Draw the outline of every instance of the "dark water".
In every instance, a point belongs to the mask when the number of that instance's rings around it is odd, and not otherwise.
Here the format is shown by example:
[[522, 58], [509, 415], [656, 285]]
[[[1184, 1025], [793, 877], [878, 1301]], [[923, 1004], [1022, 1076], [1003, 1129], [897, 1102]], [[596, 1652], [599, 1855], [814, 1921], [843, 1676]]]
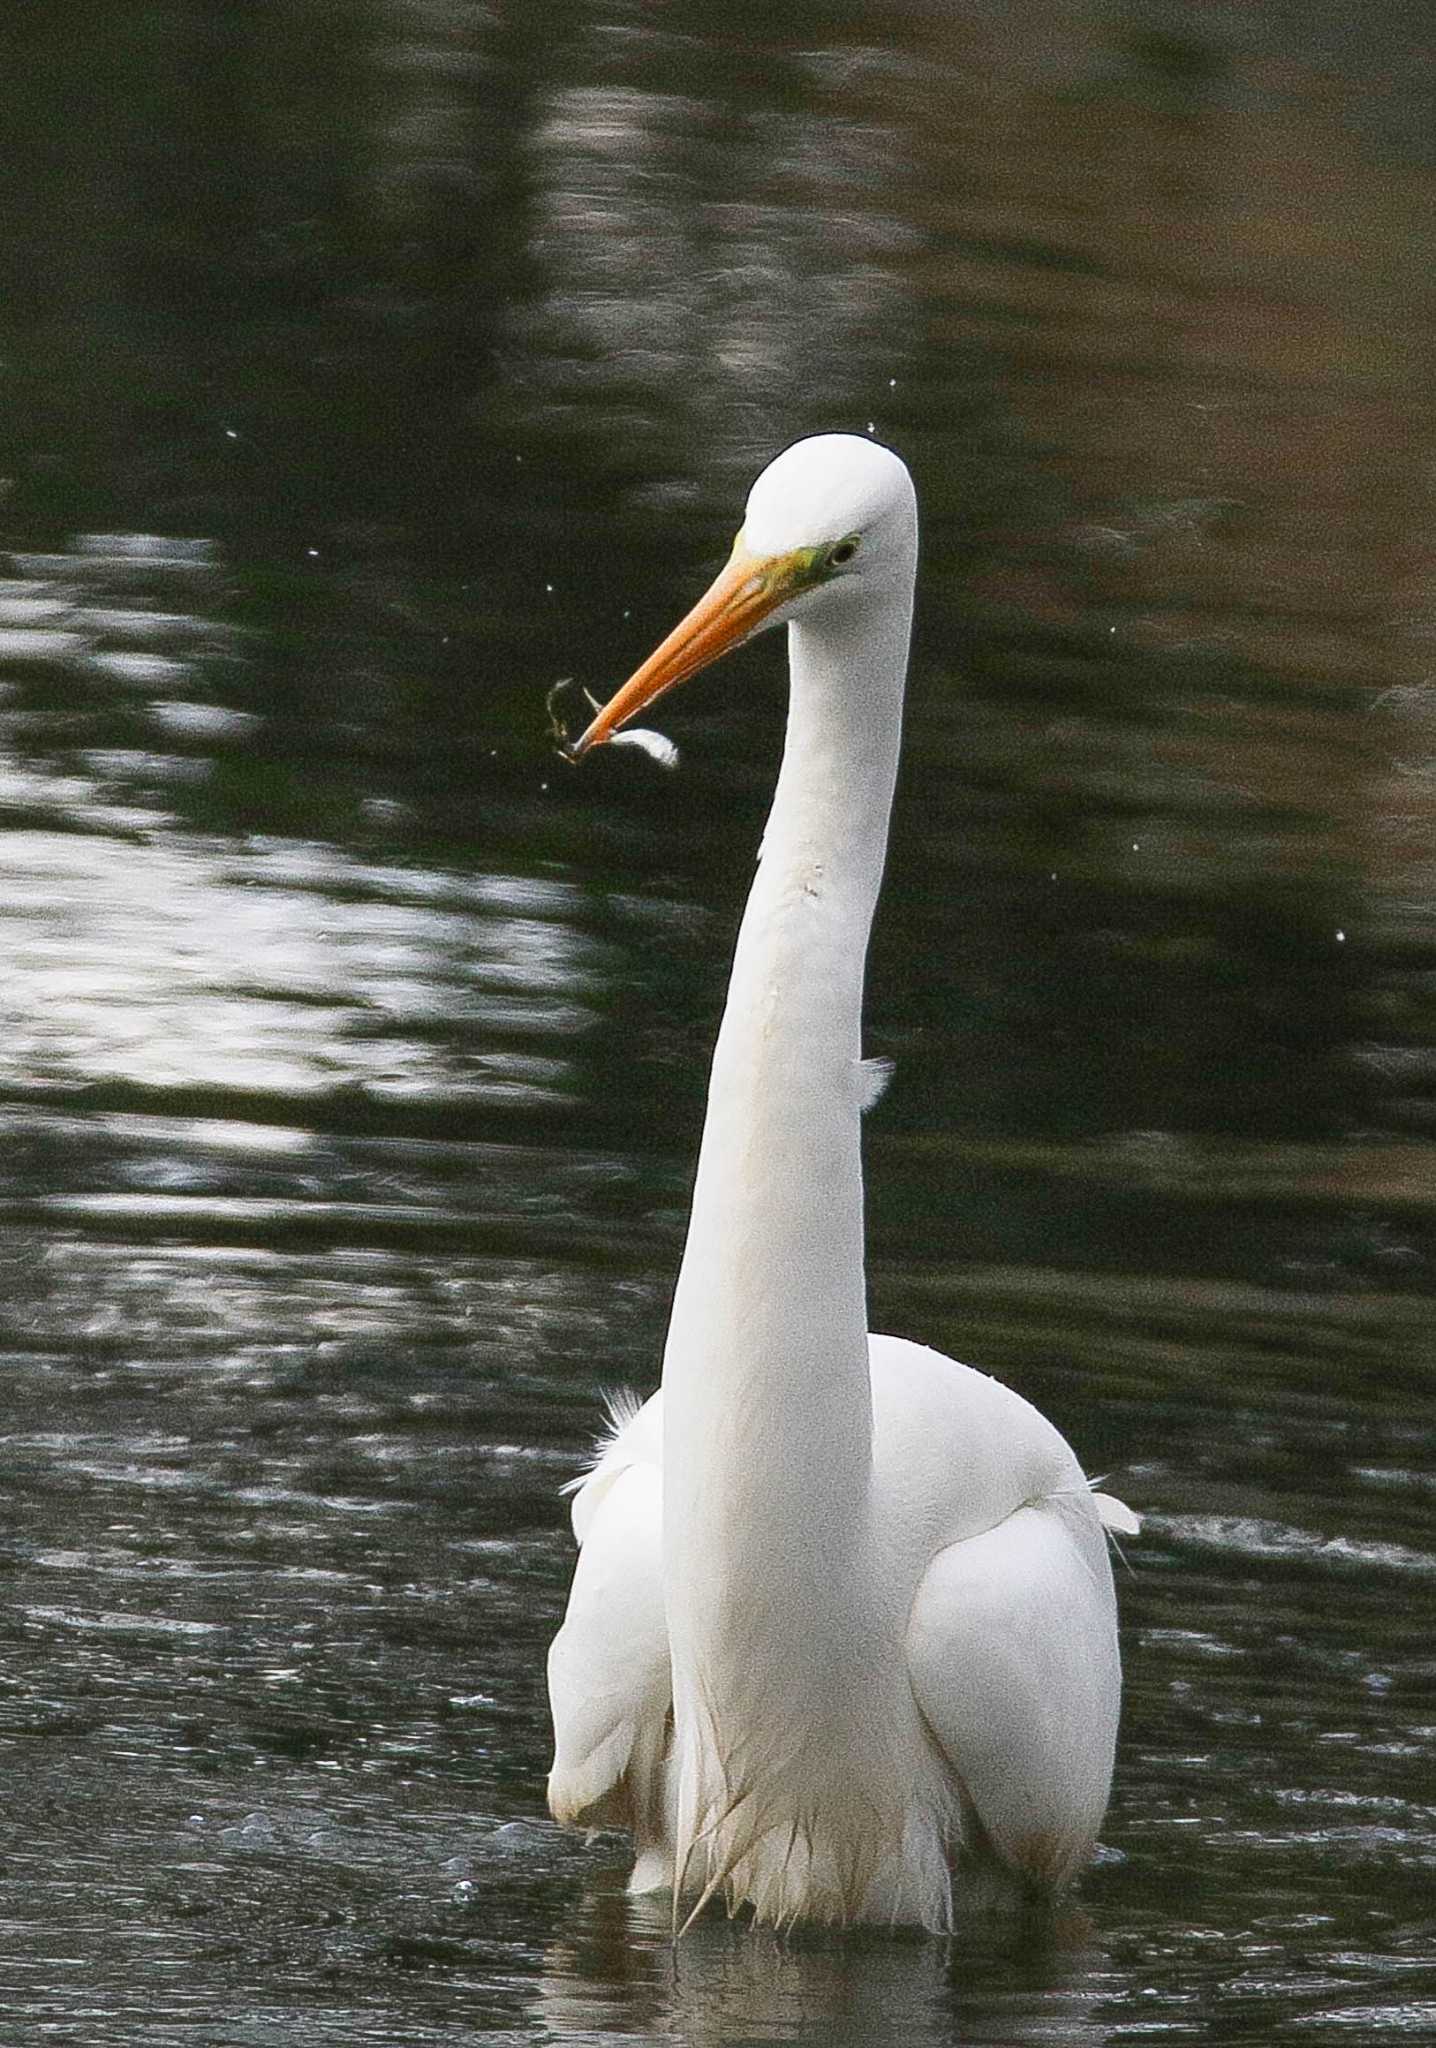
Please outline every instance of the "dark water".
[[[1431, 1430], [1436, 1129], [1436, 709], [1431, 668], [1433, 58], [1424, 10], [1119, 6], [486, 9], [457, 0], [108, 8], [52, 0], [5, 25], [9, 144], [0, 163], [0, 1126], [3, 1406], [0, 1970], [5, 2039], [67, 2043], [875, 2042], [1380, 2041], [1436, 2031], [1436, 1469]], [[1129, 1701], [1105, 1856], [1056, 1928], [780, 1942], [711, 1922], [672, 1955], [663, 1919], [622, 1899], [620, 1844], [566, 1838], [545, 1821], [542, 1659], [570, 1568], [560, 1499], [612, 1383], [653, 1384], [730, 943], [774, 767], [783, 699], [771, 640], [673, 705], [679, 776], [615, 754], [574, 777], [545, 751], [542, 695], [559, 674], [606, 688], [645, 652], [725, 548], [751, 473], [794, 432], [871, 423], [917, 474], [927, 531], [907, 759], [871, 981], [869, 1049], [898, 1063], [869, 1135], [873, 1319], [1001, 1372], [1049, 1411], [1148, 1524], [1121, 1574]]]

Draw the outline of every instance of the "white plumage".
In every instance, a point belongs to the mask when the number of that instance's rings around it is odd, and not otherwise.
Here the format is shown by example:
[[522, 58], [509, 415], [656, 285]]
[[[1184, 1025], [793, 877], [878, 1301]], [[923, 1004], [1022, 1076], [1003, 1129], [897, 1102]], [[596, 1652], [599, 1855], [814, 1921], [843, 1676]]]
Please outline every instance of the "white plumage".
[[1108, 1797], [1120, 1691], [1113, 1589], [1103, 1526], [1135, 1527], [1126, 1508], [1091, 1493], [1073, 1453], [1052, 1425], [1007, 1387], [919, 1345], [866, 1333], [860, 1117], [885, 1078], [859, 1055], [863, 965], [885, 850], [897, 759], [916, 558], [916, 506], [906, 469], [892, 453], [854, 436], [823, 436], [791, 447], [758, 478], [729, 564], [704, 599], [596, 718], [573, 752], [581, 756], [669, 687], [773, 619], [788, 620], [792, 696], [783, 765], [734, 959], [659, 1395], [622, 1415], [573, 1501], [580, 1559], [548, 1671], [557, 1745], [548, 1796], [558, 1819], [632, 1827], [635, 1889], [671, 1888], [691, 1908], [717, 1892], [771, 1921], [876, 1919], [946, 1928], [956, 1905], [1060, 1890], [1089, 1857]]

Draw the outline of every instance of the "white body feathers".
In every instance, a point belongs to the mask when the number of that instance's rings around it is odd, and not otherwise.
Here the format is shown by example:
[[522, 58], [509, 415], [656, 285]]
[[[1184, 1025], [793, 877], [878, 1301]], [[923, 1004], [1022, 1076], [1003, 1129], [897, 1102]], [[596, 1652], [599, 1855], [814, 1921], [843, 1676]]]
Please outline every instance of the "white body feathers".
[[861, 534], [864, 575], [837, 578], [790, 608], [791, 703], [784, 758], [716, 1048], [691, 1218], [664, 1357], [663, 1390], [616, 1429], [573, 1503], [581, 1557], [548, 1670], [557, 1741], [549, 1801], [561, 1820], [623, 1820], [636, 1834], [635, 1887], [669, 1886], [693, 1905], [717, 1891], [773, 1921], [878, 1919], [949, 1926], [955, 1883], [971, 1897], [1061, 1887], [1091, 1854], [1110, 1782], [1119, 1693], [1114, 1600], [1100, 1505], [1059, 1432], [1008, 1388], [919, 1346], [866, 1333], [860, 1114], [882, 1083], [860, 1059], [861, 986], [895, 780], [916, 550], [916, 516], [908, 474], [888, 452], [845, 436], [789, 449], [755, 485], [742, 541], [765, 560], [831, 530]]

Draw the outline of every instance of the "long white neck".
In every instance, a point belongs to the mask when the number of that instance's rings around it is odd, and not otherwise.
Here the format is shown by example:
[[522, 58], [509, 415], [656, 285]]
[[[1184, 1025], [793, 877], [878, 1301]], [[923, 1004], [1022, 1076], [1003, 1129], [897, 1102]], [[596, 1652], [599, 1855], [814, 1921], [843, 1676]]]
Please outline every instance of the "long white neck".
[[881, 878], [900, 741], [901, 705], [912, 601], [910, 585], [789, 627], [791, 697], [785, 753], [758, 870], [741, 927], [712, 1073], [689, 1230], [664, 1360], [665, 1571], [678, 1702], [687, 1679], [720, 1716], [724, 1689], [744, 1684], [743, 1671], [782, 1672], [792, 1642], [802, 1640], [809, 1688], [826, 1642], [838, 1670], [851, 1645], [854, 1597], [868, 1524], [872, 1418], [868, 1361], [860, 1126], [860, 1028], [865, 955]]

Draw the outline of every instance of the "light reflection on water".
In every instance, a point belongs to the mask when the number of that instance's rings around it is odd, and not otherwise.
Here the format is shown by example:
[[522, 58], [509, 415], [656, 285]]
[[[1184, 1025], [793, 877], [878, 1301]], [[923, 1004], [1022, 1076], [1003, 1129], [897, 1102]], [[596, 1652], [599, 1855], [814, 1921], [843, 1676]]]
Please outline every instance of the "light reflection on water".
[[[6, 1760], [4, 2003], [37, 2039], [246, 2042], [1360, 2040], [1419, 2036], [1435, 2023], [1431, 1461], [1433, 1061], [1428, 337], [1429, 164], [1384, 18], [1350, 33], [1259, 18], [1143, 29], [1048, 10], [824, 17], [803, 34], [742, 7], [732, 36], [684, 8], [640, 33], [612, 8], [530, 24], [407, 0], [319, 52], [298, 9], [220, 10], [203, 62], [152, 23], [153, 108], [128, 73], [113, 105], [190, 150], [181, 203], [137, 144], [101, 167], [38, 73], [14, 90], [88, 239], [46, 231], [74, 317], [28, 304], [3, 350], [38, 425], [14, 466], [0, 607], [0, 1355], [6, 1375], [0, 1729]], [[615, 1383], [653, 1384], [726, 958], [777, 750], [773, 646], [674, 709], [685, 765], [675, 783], [617, 759], [576, 778], [545, 755], [541, 701], [558, 673], [603, 688], [644, 650], [732, 531], [749, 470], [793, 431], [873, 420], [915, 463], [927, 536], [904, 781], [872, 978], [870, 1045], [898, 1067], [869, 1135], [873, 1318], [1002, 1372], [1049, 1411], [1148, 1523], [1121, 1571], [1129, 1698], [1106, 1854], [1057, 1928], [969, 1929], [955, 1942], [771, 1940], [709, 1922], [673, 1956], [664, 1919], [623, 1902], [612, 1840], [584, 1847], [544, 1822], [542, 1658], [569, 1570], [560, 1489]]]
[[[547, 1052], [463, 1051], [452, 1043], [467, 1020], [494, 1035], [536, 1036], [548, 1047], [583, 1030], [592, 1015], [578, 1000], [599, 949], [566, 929], [561, 919], [573, 892], [531, 881], [512, 887], [533, 914], [503, 915], [501, 877], [482, 886], [434, 875], [374, 872], [332, 847], [200, 844], [180, 838], [128, 845], [103, 838], [15, 832], [4, 841], [8, 1021], [0, 1083], [16, 1089], [111, 1080], [151, 1088], [211, 1088], [295, 1098], [348, 1086], [382, 1094], [517, 1091], [545, 1097], [564, 1082], [567, 1063]], [[74, 814], [73, 792], [48, 788], [46, 797]], [[437, 1024], [450, 1027], [442, 1040], [407, 1035]]]

